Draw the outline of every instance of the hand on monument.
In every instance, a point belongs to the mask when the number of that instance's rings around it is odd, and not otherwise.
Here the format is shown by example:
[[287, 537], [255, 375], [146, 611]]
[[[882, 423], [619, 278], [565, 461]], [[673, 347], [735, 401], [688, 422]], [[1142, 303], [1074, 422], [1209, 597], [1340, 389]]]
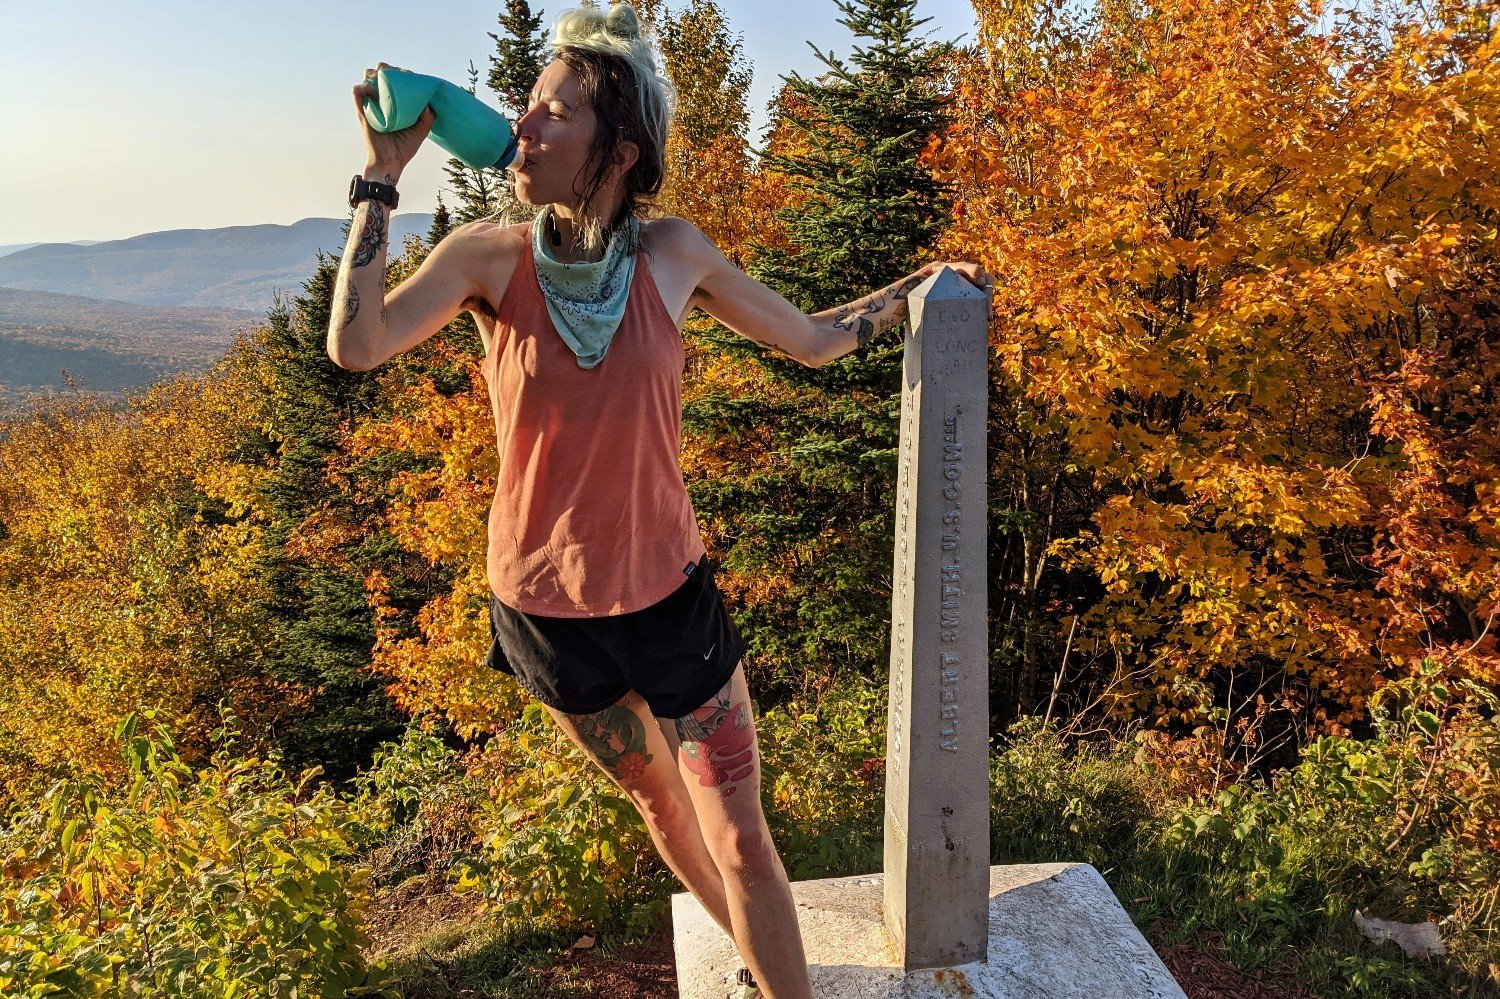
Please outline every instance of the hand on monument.
[[993, 293], [995, 281], [993, 276], [980, 264], [964, 261], [935, 261], [925, 266], [918, 273], [923, 280], [945, 267], [949, 267], [985, 294], [989, 302], [989, 318], [994, 319]]
[[367, 169], [378, 169], [397, 178], [414, 156], [431, 129], [435, 114], [431, 107], [424, 108], [415, 123], [407, 128], [392, 133], [381, 133], [371, 127], [364, 114], [364, 102], [378, 99], [378, 91], [375, 79], [378, 69], [400, 69], [380, 61], [375, 69], [366, 69], [364, 81], [352, 89], [360, 124], [367, 148]]

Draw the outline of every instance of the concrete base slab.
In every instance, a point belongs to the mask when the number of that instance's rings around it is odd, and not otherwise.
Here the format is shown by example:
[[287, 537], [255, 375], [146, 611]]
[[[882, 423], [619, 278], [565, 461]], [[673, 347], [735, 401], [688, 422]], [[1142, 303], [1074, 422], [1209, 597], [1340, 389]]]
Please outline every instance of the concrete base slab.
[[[793, 883], [792, 888], [810, 967], [814, 995], [821, 999], [918, 999], [953, 996], [1015, 999], [1186, 999], [1185, 995], [1094, 868], [1086, 863], [991, 866], [988, 959], [952, 968], [906, 972], [897, 967], [883, 924], [883, 874]], [[741, 992], [734, 978], [742, 963], [733, 944], [690, 894], [673, 896], [676, 959], [681, 999], [739, 999]]]

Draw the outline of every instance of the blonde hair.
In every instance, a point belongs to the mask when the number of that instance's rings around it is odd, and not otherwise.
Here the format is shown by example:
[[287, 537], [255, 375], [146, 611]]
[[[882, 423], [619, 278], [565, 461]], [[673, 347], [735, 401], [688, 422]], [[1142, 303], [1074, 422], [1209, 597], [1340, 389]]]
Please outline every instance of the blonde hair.
[[590, 249], [602, 248], [606, 236], [647, 205], [645, 200], [658, 193], [665, 179], [665, 150], [675, 98], [675, 88], [660, 68], [658, 54], [629, 3], [614, 3], [607, 12], [595, 7], [581, 7], [562, 12], [554, 23], [551, 48], [555, 56], [579, 74], [584, 95], [604, 123], [608, 122], [613, 128], [601, 127], [593, 149], [593, 175], [587, 180], [584, 195], [585, 205], [598, 193], [613, 150], [621, 140], [635, 143], [640, 157], [625, 176], [624, 201], [619, 215], [612, 220], [594, 219], [584, 227], [584, 245]]

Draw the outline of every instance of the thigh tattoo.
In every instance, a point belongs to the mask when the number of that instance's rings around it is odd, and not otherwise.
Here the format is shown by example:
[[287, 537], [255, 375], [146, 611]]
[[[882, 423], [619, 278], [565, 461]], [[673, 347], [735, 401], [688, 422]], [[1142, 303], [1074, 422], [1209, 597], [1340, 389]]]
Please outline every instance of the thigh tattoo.
[[626, 781], [642, 778], [653, 756], [647, 751], [645, 726], [636, 713], [622, 706], [615, 705], [590, 715], [569, 715], [585, 748], [596, 758], [607, 773], [623, 786]]
[[731, 685], [726, 685], [710, 703], [675, 721], [675, 727], [682, 746], [686, 765], [704, 787], [718, 787], [729, 784], [722, 792], [727, 799], [738, 789], [738, 783], [752, 774], [754, 767], [754, 731], [751, 724], [748, 702], [731, 704]]

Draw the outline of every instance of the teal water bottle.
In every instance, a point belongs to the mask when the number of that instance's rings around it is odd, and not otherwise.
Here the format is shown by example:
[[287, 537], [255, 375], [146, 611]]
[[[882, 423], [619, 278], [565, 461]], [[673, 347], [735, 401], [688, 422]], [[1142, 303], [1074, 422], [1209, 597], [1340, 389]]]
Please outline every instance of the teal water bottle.
[[429, 105], [435, 114], [429, 137], [472, 169], [505, 168], [515, 156], [518, 141], [508, 120], [463, 88], [439, 78], [386, 66], [376, 72], [377, 99], [364, 101], [364, 118], [375, 131], [387, 133], [410, 127]]

